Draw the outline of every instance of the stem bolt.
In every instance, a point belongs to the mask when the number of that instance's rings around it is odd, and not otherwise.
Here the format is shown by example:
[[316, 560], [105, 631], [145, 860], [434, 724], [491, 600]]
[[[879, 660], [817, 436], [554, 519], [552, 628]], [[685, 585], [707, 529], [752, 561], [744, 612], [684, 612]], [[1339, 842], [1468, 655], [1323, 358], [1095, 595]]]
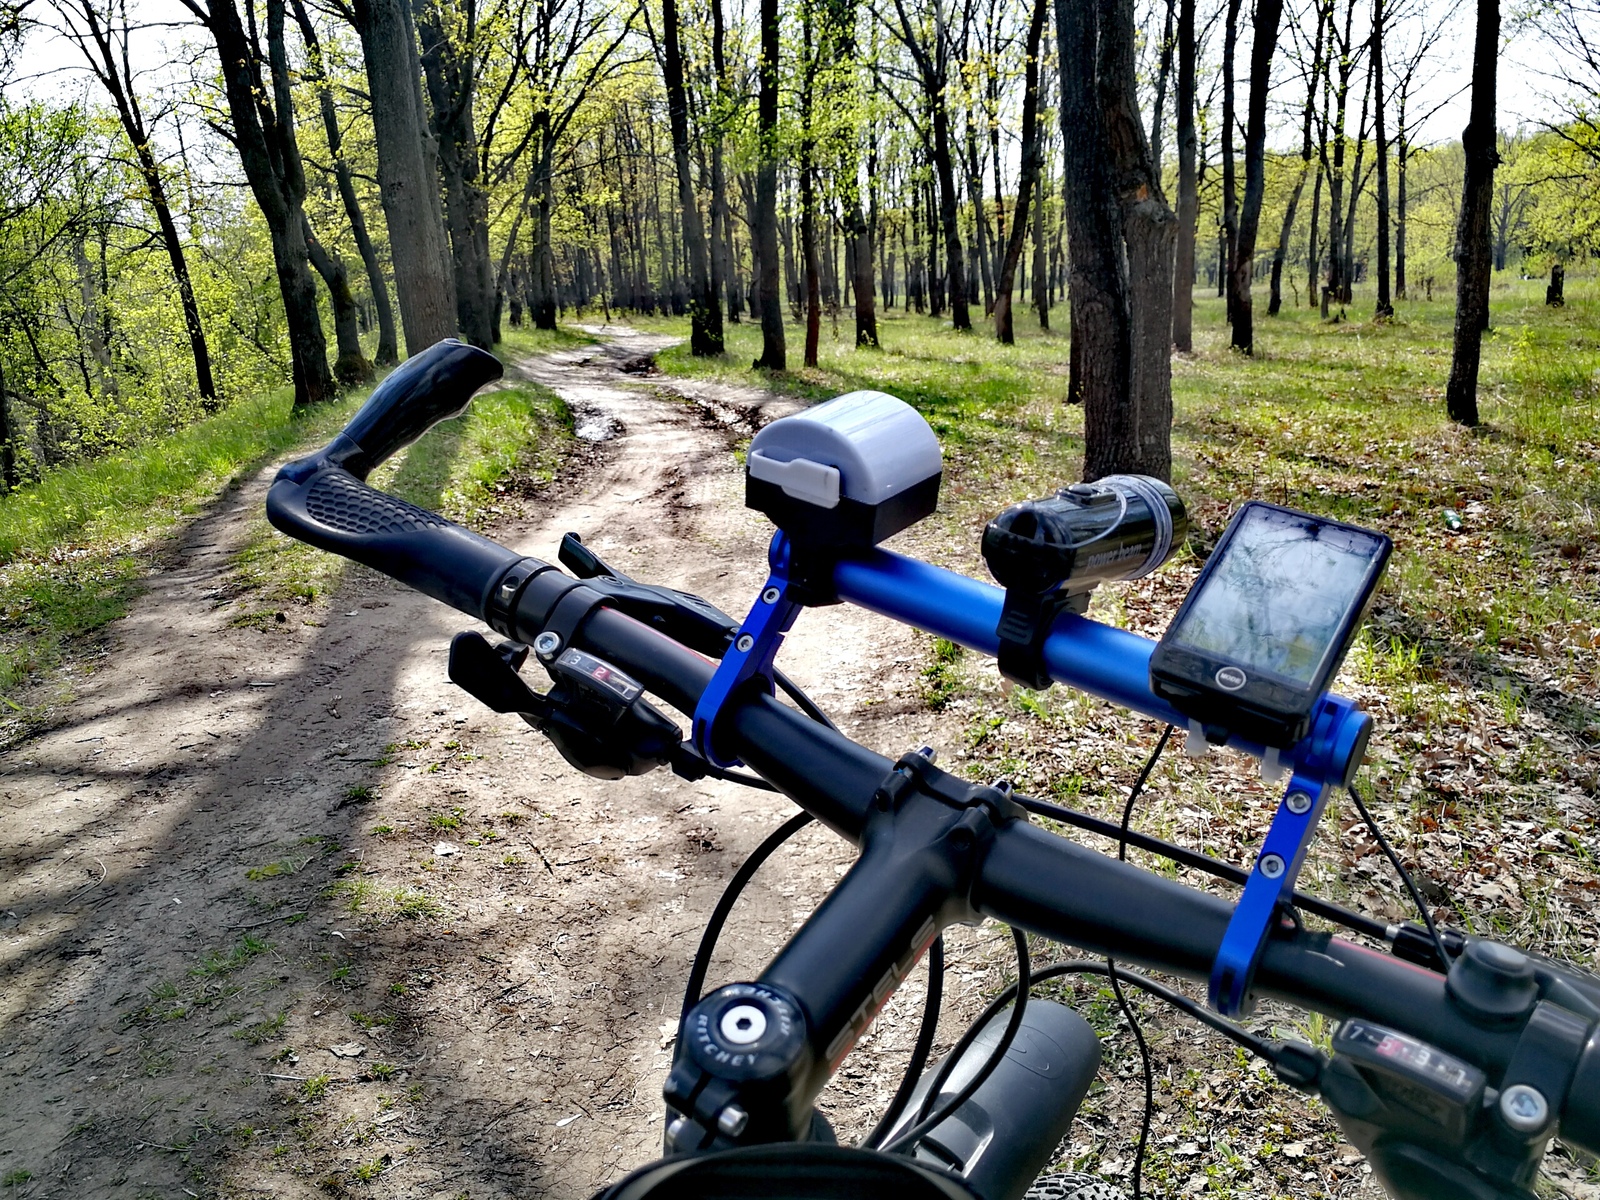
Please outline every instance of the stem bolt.
[[737, 640], [735, 644], [736, 649], [742, 653], [747, 653], [753, 648], [754, 640], [750, 634], [743, 634]]
[[1260, 859], [1259, 868], [1263, 876], [1269, 879], [1277, 879], [1283, 876], [1285, 872], [1285, 864], [1283, 858], [1276, 854], [1267, 854]]
[[729, 1138], [736, 1138], [742, 1134], [748, 1125], [749, 1119], [748, 1113], [739, 1106], [731, 1104], [722, 1109], [717, 1118], [717, 1128], [720, 1133]]
[[553, 631], [546, 631], [539, 634], [533, 644], [536, 652], [542, 659], [547, 659], [555, 655], [562, 645], [562, 638]]
[[1499, 1101], [1500, 1114], [1507, 1125], [1519, 1134], [1531, 1135], [1544, 1128], [1549, 1120], [1550, 1113], [1548, 1101], [1540, 1091], [1526, 1084], [1517, 1084], [1505, 1089], [1501, 1094]]

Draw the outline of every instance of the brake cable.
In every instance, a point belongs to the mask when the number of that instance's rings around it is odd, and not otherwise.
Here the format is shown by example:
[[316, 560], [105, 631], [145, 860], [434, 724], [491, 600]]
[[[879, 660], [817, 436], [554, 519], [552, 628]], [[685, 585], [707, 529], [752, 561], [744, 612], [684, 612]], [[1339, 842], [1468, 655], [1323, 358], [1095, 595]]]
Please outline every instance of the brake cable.
[[[1151, 1055], [1137, 1016], [1123, 991], [1114, 958], [1106, 955], [1107, 974], [1113, 993], [1129, 1025], [1141, 1058], [1145, 1103], [1133, 1166], [1133, 1200], [1142, 1200], [1142, 1170], [1152, 1120], [1154, 1101], [1154, 1082]], [[1131, 789], [1122, 813], [1118, 839], [1118, 860], [1126, 861], [1129, 828], [1134, 807], [1173, 733], [1174, 726], [1168, 723]]]
[[927, 1133], [961, 1108], [990, 1076], [1007, 1054], [1021, 1026], [1032, 981], [1029, 951], [1025, 934], [1013, 926], [1012, 932], [1017, 952], [1017, 981], [1008, 988], [1017, 997], [1005, 1030], [983, 1064], [954, 1097], [930, 1114], [924, 1115], [967, 1050], [986, 1027], [989, 1018], [1000, 1009], [992, 1004], [980, 1019], [969, 1027], [949, 1053], [930, 1082], [918, 1111], [918, 1120], [880, 1149], [885, 1153], [894, 1153], [911, 1147]]

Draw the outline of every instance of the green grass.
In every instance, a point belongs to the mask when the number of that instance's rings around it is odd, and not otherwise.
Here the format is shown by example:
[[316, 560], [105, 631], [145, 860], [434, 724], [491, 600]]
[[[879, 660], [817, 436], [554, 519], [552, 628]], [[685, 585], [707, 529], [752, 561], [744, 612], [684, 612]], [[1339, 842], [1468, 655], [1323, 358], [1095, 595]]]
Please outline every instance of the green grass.
[[361, 400], [361, 393], [303, 415], [292, 412], [292, 393], [283, 390], [240, 403], [138, 451], [59, 469], [38, 483], [0, 498], [0, 700], [17, 709], [9, 694], [37, 672], [58, 662], [64, 644], [98, 629], [121, 616], [156, 559], [161, 537], [216, 496], [227, 484], [292, 446], [331, 435]]
[[[1371, 710], [1378, 724], [1364, 777], [1392, 831], [1445, 890], [1452, 920], [1593, 961], [1597, 936], [1591, 913], [1594, 867], [1575, 850], [1550, 855], [1513, 829], [1585, 829], [1600, 789], [1600, 679], [1592, 666], [1600, 640], [1600, 284], [1574, 278], [1564, 310], [1544, 307], [1541, 282], [1497, 278], [1480, 379], [1481, 429], [1456, 427], [1443, 412], [1454, 313], [1451, 300], [1398, 302], [1395, 321], [1375, 324], [1368, 290], [1334, 323], [1303, 307], [1267, 318], [1264, 289], [1257, 290], [1257, 355], [1247, 359], [1230, 350], [1220, 300], [1196, 290], [1196, 353], [1174, 357], [1174, 483], [1190, 507], [1191, 543], [1166, 570], [1138, 583], [1098, 589], [1091, 616], [1158, 637], [1234, 509], [1254, 496], [1383, 529], [1397, 548], [1378, 600], [1336, 686]], [[694, 359], [682, 343], [657, 355], [664, 373], [767, 388], [815, 401], [864, 387], [885, 390], [917, 406], [940, 437], [946, 460], [940, 512], [897, 542], [916, 555], [987, 579], [978, 549], [982, 523], [1006, 506], [1078, 479], [1082, 460], [1082, 410], [1065, 404], [1069, 344], [1064, 304], [1046, 333], [1019, 311], [1016, 346], [1000, 347], [984, 327], [963, 335], [925, 316], [884, 313], [881, 350], [856, 350], [849, 312], [825, 323], [818, 368], [801, 370], [802, 329], [788, 326], [790, 372], [755, 372], [759, 327], [731, 324], [723, 359]], [[963, 671], [949, 650], [931, 641], [923, 675], [923, 703], [953, 713], [967, 733], [960, 769], [977, 778], [1013, 777], [1018, 786], [1114, 817], [1151, 743], [1146, 724], [1056, 689], [1037, 695], [1003, 685], [991, 671]], [[1245, 762], [1191, 768], [1170, 755], [1140, 808], [1141, 827], [1247, 862], [1272, 810]], [[1304, 879], [1310, 889], [1405, 916], [1409, 907], [1385, 870], [1376, 880], [1350, 873], [1358, 842], [1327, 822]], [[1523, 890], [1518, 904], [1483, 897], [1485, 883], [1512, 876]], [[687, 333], [684, 321], [636, 321], [647, 329]], [[1461, 515], [1461, 530], [1450, 530], [1446, 509]], [[1452, 860], [1434, 845], [1464, 845]]]
[[[364, 390], [307, 413], [296, 414], [285, 389], [231, 407], [135, 452], [68, 467], [0, 499], [0, 707], [25, 718], [13, 724], [13, 737], [32, 727], [41, 712], [24, 710], [20, 689], [63, 659], [73, 646], [123, 615], [160, 559], [164, 539], [181, 521], [208, 506], [224, 488], [277, 456], [328, 440], [368, 394]], [[515, 497], [552, 479], [571, 440], [571, 417], [555, 395], [533, 385], [513, 383], [482, 394], [463, 418], [444, 423], [374, 473], [373, 483], [479, 529], [504, 516]], [[245, 598], [231, 623], [265, 630], [288, 622], [288, 606], [308, 604], [338, 585], [343, 561], [281, 538], [259, 519], [235, 564], [230, 593]], [[590, 344], [593, 339], [576, 332], [511, 331], [500, 353], [507, 359]]]

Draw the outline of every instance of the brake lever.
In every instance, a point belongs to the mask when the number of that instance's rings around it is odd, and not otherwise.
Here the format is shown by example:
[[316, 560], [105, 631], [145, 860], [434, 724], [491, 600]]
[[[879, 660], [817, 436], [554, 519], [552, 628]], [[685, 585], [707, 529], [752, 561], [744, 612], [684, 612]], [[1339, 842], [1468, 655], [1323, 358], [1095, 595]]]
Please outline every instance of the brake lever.
[[710, 658], [720, 658], [727, 649], [740, 623], [706, 600], [692, 594], [658, 585], [641, 583], [611, 566], [584, 544], [578, 534], [569, 532], [563, 537], [558, 554], [561, 563], [592, 590], [605, 596], [609, 606], [658, 630], [697, 653]]
[[681, 733], [677, 726], [646, 700], [639, 682], [605, 661], [571, 647], [559, 653], [540, 650], [540, 659], [551, 676], [553, 688], [543, 696], [533, 691], [517, 672], [528, 656], [529, 647], [511, 641], [493, 647], [481, 634], [470, 630], [459, 634], [452, 640], [448, 669], [450, 680], [495, 712], [515, 713], [551, 740], [566, 761], [592, 777], [609, 780], [644, 774], [681, 757]]

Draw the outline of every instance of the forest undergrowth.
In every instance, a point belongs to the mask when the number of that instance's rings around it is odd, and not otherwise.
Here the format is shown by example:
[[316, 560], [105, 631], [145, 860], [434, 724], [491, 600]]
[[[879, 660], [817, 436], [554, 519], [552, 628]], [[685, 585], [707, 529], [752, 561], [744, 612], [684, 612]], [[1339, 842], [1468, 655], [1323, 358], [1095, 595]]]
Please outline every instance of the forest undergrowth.
[[[1566, 309], [1546, 309], [1536, 285], [1508, 280], [1495, 293], [1495, 326], [1485, 339], [1480, 430], [1455, 427], [1443, 415], [1452, 313], [1447, 303], [1401, 303], [1396, 321], [1326, 323], [1302, 309], [1263, 323], [1254, 359], [1230, 351], [1218, 300], [1197, 304], [1196, 354], [1174, 358], [1174, 482], [1190, 508], [1189, 543], [1169, 567], [1138, 583], [1099, 589], [1091, 616], [1158, 638], [1237, 505], [1254, 496], [1382, 529], [1397, 545], [1384, 587], [1336, 685], [1372, 713], [1376, 728], [1360, 784], [1441, 922], [1562, 957], [1591, 969], [1600, 968], [1600, 837], [1595, 836], [1600, 766], [1600, 695], [1594, 666], [1600, 641], [1600, 293], [1591, 282], [1570, 287]], [[820, 367], [776, 377], [745, 369], [760, 346], [756, 325], [731, 326], [727, 360], [693, 360], [682, 346], [658, 356], [663, 372], [762, 384], [820, 400], [856, 388], [881, 388], [917, 405], [940, 436], [947, 464], [940, 513], [903, 537], [916, 554], [987, 579], [978, 544], [983, 522], [1006, 506], [1075, 480], [1081, 457], [1081, 411], [1064, 405], [1068, 336], [1027, 324], [1014, 347], [952, 334], [927, 317], [880, 316], [882, 350], [854, 350], [847, 312], [833, 337], [825, 324]], [[992, 664], [930, 637], [924, 674], [927, 706], [961, 716], [964, 744], [939, 748], [973, 778], [1010, 778], [1021, 788], [1114, 821], [1161, 727], [1063, 687], [1036, 693], [1001, 680]], [[1335, 1195], [1363, 1169], [1328, 1118], [1308, 1130], [1292, 1101], [1232, 1055], [1205, 1049], [1182, 1024], [1157, 1019], [1158, 1103], [1173, 1122], [1159, 1125], [1146, 1176], [1163, 1189], [1215, 1192], [1316, 1178]], [[1254, 857], [1277, 800], [1247, 761], [1221, 752], [1195, 762], [1174, 750], [1156, 768], [1133, 825], [1239, 864]], [[1347, 800], [1334, 799], [1300, 880], [1303, 888], [1393, 922], [1416, 916], [1386, 860]], [[1133, 1043], [1125, 1037], [1107, 1045], [1124, 1104], [1136, 1100]], [[1323, 1040], [1331, 1031], [1267, 1005], [1253, 1024]], [[1228, 889], [1138, 851], [1131, 858], [1193, 886]], [[1557, 1155], [1549, 1164], [1558, 1179], [1600, 1178]], [[1104, 1005], [1110, 992], [1080, 984], [1078, 1001]], [[1129, 1164], [1093, 1163], [1113, 1176]]]

